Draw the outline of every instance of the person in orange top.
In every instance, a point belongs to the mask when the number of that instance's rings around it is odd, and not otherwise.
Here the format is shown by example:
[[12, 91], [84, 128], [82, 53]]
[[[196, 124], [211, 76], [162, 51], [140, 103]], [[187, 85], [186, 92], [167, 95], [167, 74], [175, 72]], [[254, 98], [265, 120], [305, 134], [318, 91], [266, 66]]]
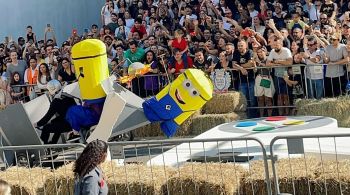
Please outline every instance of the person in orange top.
[[30, 65], [29, 68], [28, 68], [25, 70], [24, 79], [25, 84], [31, 85], [27, 87], [27, 95], [29, 96], [31, 91], [35, 89], [33, 88], [36, 86], [32, 86], [37, 84], [38, 71], [37, 64], [37, 59], [35, 58], [31, 58], [29, 61]]

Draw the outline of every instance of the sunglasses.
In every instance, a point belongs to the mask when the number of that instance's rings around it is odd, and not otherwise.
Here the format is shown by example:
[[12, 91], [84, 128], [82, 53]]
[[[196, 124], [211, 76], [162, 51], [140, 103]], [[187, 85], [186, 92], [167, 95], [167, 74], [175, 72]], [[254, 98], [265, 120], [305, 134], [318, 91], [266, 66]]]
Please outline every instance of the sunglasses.
[[319, 18], [322, 20], [326, 20], [328, 18]]
[[312, 44], [308, 44], [306, 45], [310, 47], [311, 46], [317, 45], [314, 43]]

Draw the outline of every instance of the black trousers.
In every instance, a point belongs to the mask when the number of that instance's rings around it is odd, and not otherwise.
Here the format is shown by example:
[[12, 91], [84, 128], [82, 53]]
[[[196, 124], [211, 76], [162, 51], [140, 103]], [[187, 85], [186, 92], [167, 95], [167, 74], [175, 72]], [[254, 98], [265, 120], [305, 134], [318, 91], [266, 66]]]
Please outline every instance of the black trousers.
[[[62, 119], [54, 119], [49, 123], [43, 126], [41, 135], [40, 137], [44, 144], [55, 144], [57, 143], [59, 139], [61, 134], [65, 132], [70, 132], [72, 129], [70, 125], [66, 120]], [[54, 134], [51, 141], [49, 143], [49, 138], [51, 133], [55, 133]]]
[[333, 78], [325, 77], [325, 87], [326, 97], [336, 97], [342, 95], [342, 91], [343, 93], [345, 88], [344, 89], [345, 76], [340, 76], [342, 77], [337, 77]]

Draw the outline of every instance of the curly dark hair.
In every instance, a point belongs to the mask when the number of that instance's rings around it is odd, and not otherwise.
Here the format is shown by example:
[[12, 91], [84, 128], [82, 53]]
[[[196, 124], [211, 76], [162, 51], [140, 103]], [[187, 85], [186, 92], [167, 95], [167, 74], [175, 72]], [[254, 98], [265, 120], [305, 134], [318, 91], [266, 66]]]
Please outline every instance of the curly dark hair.
[[107, 147], [108, 149], [107, 143], [101, 140], [94, 140], [87, 145], [80, 156], [79, 157], [75, 162], [73, 170], [74, 173], [76, 178], [80, 178], [83, 177], [96, 167], [97, 165], [101, 164], [105, 160], [105, 156], [107, 152]]

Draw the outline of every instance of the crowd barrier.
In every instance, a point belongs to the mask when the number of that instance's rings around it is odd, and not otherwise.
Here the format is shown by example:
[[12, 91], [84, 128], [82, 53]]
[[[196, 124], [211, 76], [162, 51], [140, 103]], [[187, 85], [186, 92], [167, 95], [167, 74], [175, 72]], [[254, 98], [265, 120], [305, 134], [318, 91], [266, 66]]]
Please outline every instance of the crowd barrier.
[[[256, 157], [263, 161], [260, 174], [264, 177], [262, 184], [266, 190], [263, 194], [271, 194], [271, 186], [268, 171], [266, 150], [258, 139], [250, 138], [226, 138], [224, 139], [183, 139], [127, 142], [108, 142], [111, 160], [102, 165], [109, 188], [110, 194], [235, 194], [253, 194], [258, 187], [255, 182], [244, 183], [244, 178], [249, 178], [252, 173], [251, 166], [251, 158]], [[18, 185], [34, 181], [24, 181], [27, 177], [19, 177], [23, 172], [20, 166], [27, 167], [27, 176], [38, 177], [36, 167], [42, 168], [45, 173], [41, 178], [37, 178], [35, 182], [42, 182], [44, 194], [65, 194], [72, 191], [74, 182], [71, 164], [67, 164], [77, 159], [84, 146], [79, 144], [60, 144], [58, 145], [26, 146], [6, 146], [0, 148], [3, 156], [9, 158], [9, 153], [16, 157], [13, 164], [6, 163], [6, 169], [0, 172], [0, 178], [6, 180], [14, 177], [6, 177], [6, 174], [18, 175]], [[38, 158], [35, 164], [29, 160], [25, 161], [19, 153], [28, 158], [34, 155]], [[46, 166], [51, 167], [51, 172], [45, 176], [47, 171]], [[49, 185], [45, 178], [50, 178]]]
[[[350, 190], [349, 186], [350, 178], [348, 174], [350, 170], [350, 161], [349, 142], [350, 134], [332, 134], [324, 135], [320, 134], [318, 135], [279, 136], [273, 139], [270, 144], [270, 152], [271, 156], [283, 156], [284, 159], [271, 158], [272, 169], [274, 177], [273, 181], [272, 181], [276, 194], [282, 193], [301, 194], [349, 194]], [[281, 148], [280, 145], [286, 145], [288, 148]]]
[[[334, 134], [328, 135], [317, 134], [315, 135], [281, 136], [273, 138], [269, 146], [270, 156], [266, 151], [263, 144], [260, 140], [253, 138], [191, 139], [182, 139], [122, 142], [108, 142], [109, 152], [111, 160], [102, 166], [105, 172], [111, 193], [132, 194], [223, 194], [228, 192], [232, 194], [280, 194], [284, 193], [297, 194], [350, 194], [350, 178], [348, 174], [350, 170], [349, 134]], [[81, 144], [60, 144], [56, 145], [20, 146], [6, 146], [0, 147], [3, 165], [0, 177], [5, 180], [15, 177], [18, 186], [30, 182], [41, 182], [45, 193], [52, 190], [57, 194], [73, 190], [74, 178], [70, 162], [75, 161], [85, 146]], [[50, 174], [50, 185], [45, 181]], [[271, 160], [272, 174], [269, 170], [269, 162]], [[20, 167], [27, 167], [25, 171]], [[28, 177], [30, 181], [23, 181]], [[49, 171], [46, 167], [50, 167]]]
[[[9, 182], [12, 186], [12, 194], [37, 194], [38, 186], [40, 186], [40, 194], [54, 194], [53, 190], [57, 192], [60, 184], [57, 182], [52, 182], [51, 189], [46, 189], [48, 185], [44, 185], [50, 176], [55, 181], [59, 180], [55, 173], [57, 168], [67, 164], [75, 161], [86, 145], [81, 144], [77, 144], [72, 144], [41, 145], [11, 146], [4, 146], [0, 147], [1, 170], [0, 175], [1, 179]], [[68, 173], [69, 171], [63, 166], [63, 168]]]

